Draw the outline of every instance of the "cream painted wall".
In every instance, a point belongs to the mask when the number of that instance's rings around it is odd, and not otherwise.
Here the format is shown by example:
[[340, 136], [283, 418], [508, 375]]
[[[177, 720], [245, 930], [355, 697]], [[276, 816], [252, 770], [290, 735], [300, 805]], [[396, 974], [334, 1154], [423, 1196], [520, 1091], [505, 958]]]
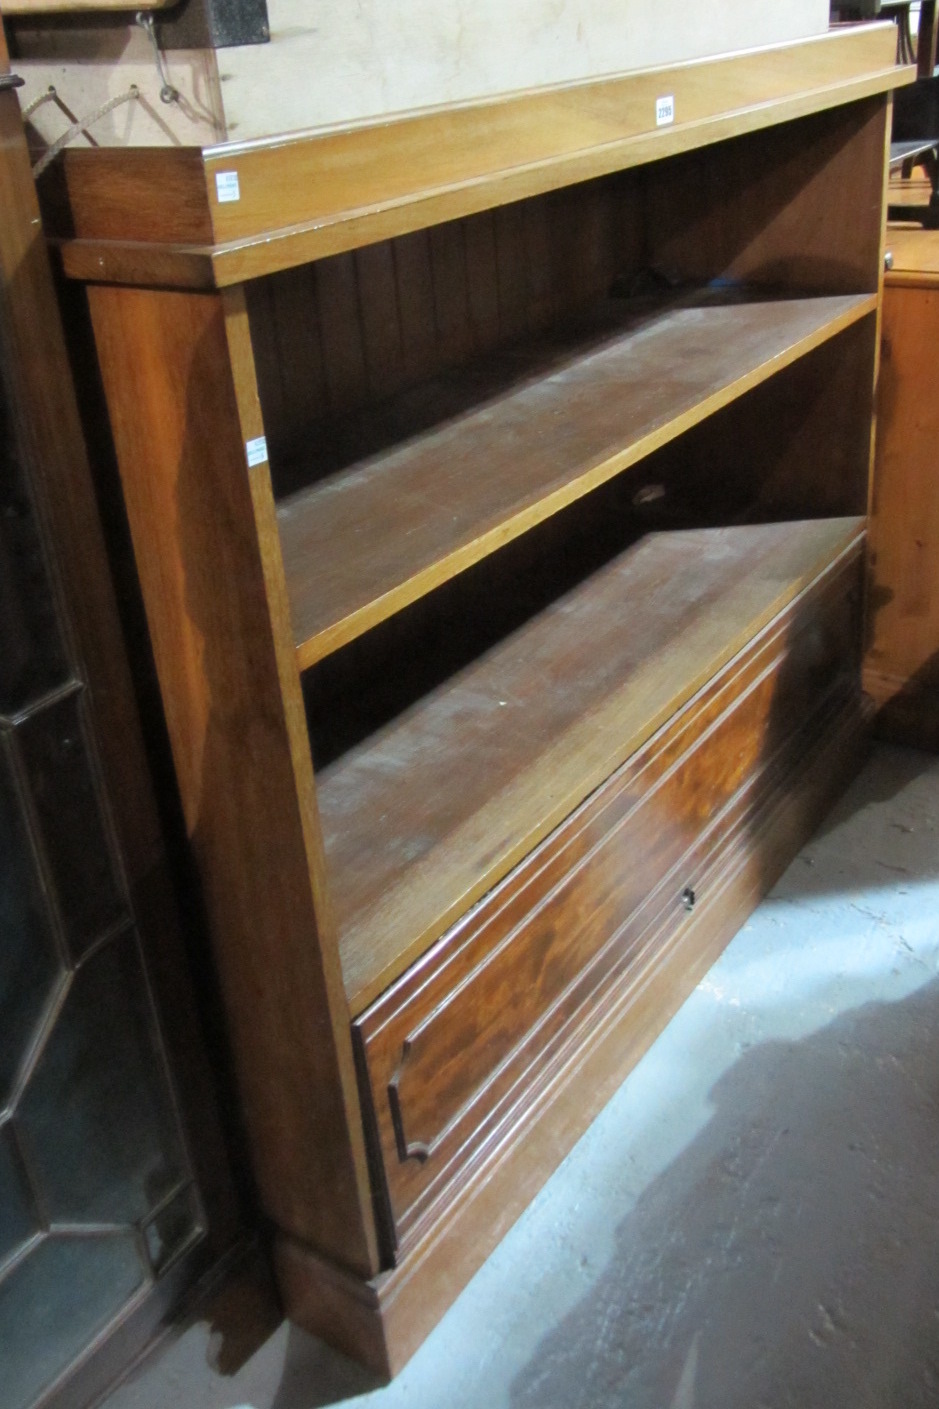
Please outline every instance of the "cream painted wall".
[[21, 94], [22, 105], [39, 103], [30, 119], [39, 150], [61, 135], [77, 115], [83, 119], [136, 84], [139, 96], [102, 117], [76, 144], [130, 145], [211, 144], [228, 137], [238, 140], [667, 63], [815, 35], [828, 29], [828, 0], [585, 0], [268, 0], [273, 41], [268, 45], [213, 51], [172, 52], [165, 59], [170, 81], [180, 90], [179, 102], [163, 105], [153, 53], [142, 30], [125, 20], [91, 26], [35, 26], [19, 33], [17, 67], [28, 84]]
[[223, 106], [230, 138], [241, 139], [665, 63], [820, 34], [828, 28], [829, 0], [613, 0], [268, 0], [272, 42], [265, 48], [237, 48], [218, 52]]
[[138, 96], [111, 110], [73, 140], [76, 147], [94, 142], [108, 146], [141, 145], [207, 145], [222, 139], [225, 133], [215, 54], [209, 50], [174, 51], [163, 60], [168, 80], [180, 92], [178, 101], [165, 105], [160, 99], [161, 85], [149, 39], [137, 25], [121, 21], [97, 26], [38, 26], [18, 32], [16, 68], [26, 82], [19, 95], [22, 108], [30, 113], [29, 128], [36, 155], [66, 132], [75, 119], [84, 119], [112, 100], [126, 96], [133, 84]]

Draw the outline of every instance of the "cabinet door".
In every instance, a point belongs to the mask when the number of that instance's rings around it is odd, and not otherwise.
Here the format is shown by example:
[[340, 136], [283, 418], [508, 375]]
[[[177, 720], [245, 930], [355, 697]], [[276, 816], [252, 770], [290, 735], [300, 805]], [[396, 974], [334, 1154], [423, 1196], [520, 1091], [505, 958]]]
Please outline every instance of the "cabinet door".
[[[176, 937], [160, 837], [139, 745], [139, 735], [42, 237], [16, 96], [7, 85], [0, 87], [0, 1366], [0, 1408], [92, 1398], [134, 1354], [233, 1228], [226, 1196], [207, 1199], [207, 1151], [216, 1139], [214, 1117], [204, 1102], [197, 1117], [177, 1100], [142, 940], [153, 930], [162, 953], [160, 983], [172, 991], [175, 1035], [188, 1004], [185, 976], [172, 956]], [[185, 1081], [208, 1100], [204, 1068], [189, 1062]], [[187, 1139], [187, 1119], [206, 1133], [197, 1146]], [[0, 76], [10, 71], [0, 30]]]

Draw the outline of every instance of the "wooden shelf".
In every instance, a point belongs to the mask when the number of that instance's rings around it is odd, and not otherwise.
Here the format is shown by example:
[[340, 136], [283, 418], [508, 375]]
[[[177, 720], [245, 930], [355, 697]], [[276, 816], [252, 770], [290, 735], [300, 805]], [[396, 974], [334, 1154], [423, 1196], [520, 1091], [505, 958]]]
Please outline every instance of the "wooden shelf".
[[535, 348], [515, 349], [414, 391], [358, 420], [348, 433], [362, 445], [382, 439], [393, 447], [362, 459], [282, 502], [278, 514], [294, 636], [301, 669], [310, 665], [623, 470], [876, 309], [875, 295], [743, 300], [725, 290], [652, 307], [609, 301], [600, 319], [605, 329], [540, 339]]
[[351, 1010], [358, 1013], [432, 941], [544, 837], [803, 589], [858, 539], [864, 520], [843, 518], [651, 534], [318, 775], [318, 799], [340, 936], [340, 958]]

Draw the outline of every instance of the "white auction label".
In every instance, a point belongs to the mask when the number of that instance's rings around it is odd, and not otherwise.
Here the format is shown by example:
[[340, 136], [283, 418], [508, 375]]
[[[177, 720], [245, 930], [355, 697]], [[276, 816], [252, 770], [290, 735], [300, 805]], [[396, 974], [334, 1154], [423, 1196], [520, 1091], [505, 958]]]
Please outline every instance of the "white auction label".
[[246, 453], [248, 466], [253, 467], [268, 460], [268, 453], [266, 437], [262, 436], [246, 442]]
[[656, 102], [656, 125], [661, 126], [673, 123], [675, 119], [675, 104], [674, 95], [668, 95], [657, 98]]
[[237, 171], [217, 172], [215, 177], [217, 193], [219, 203], [238, 202], [240, 198], [239, 176]]

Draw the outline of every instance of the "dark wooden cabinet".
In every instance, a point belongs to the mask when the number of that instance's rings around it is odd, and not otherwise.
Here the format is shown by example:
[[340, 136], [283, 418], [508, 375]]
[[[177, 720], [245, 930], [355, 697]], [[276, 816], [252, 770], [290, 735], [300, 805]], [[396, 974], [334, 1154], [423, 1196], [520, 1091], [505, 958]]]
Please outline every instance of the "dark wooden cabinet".
[[[876, 25], [748, 54], [361, 126], [199, 151], [72, 152], [51, 176], [46, 199], [68, 275], [85, 282], [183, 804], [209, 911], [256, 1173], [290, 1315], [386, 1373], [401, 1365], [805, 839], [858, 760], [867, 725], [860, 687], [865, 533], [883, 245], [883, 195], [890, 89], [911, 76], [895, 68], [893, 28]], [[661, 95], [673, 98], [675, 122], [655, 125]]]
[[[77, 409], [15, 90], [0, 84], [0, 1368], [0, 1401], [9, 1409], [82, 1404], [98, 1398], [142, 1351], [196, 1282], [234, 1243], [240, 1229], [217, 1117], [214, 1086], [200, 1038], [165, 845], [154, 799]], [[0, 76], [9, 71], [0, 27]]]

